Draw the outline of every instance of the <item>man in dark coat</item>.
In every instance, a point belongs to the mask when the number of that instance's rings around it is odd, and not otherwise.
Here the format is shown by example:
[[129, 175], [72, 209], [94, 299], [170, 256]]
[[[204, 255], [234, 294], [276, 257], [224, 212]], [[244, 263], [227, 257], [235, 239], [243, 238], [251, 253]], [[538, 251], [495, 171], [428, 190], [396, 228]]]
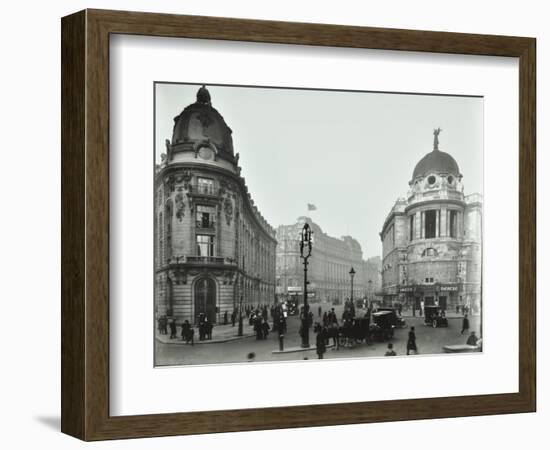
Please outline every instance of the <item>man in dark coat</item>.
[[177, 331], [175, 319], [171, 319], [169, 323], [170, 329], [170, 339], [174, 339], [177, 338]]
[[470, 326], [469, 324], [469, 320], [467, 314], [465, 314], [462, 322], [462, 326], [461, 335], [466, 331], [468, 331]]
[[387, 350], [384, 356], [396, 356], [396, 352], [393, 349], [393, 345], [392, 343], [388, 343]]
[[262, 331], [262, 336], [264, 340], [267, 339], [269, 333], [270, 327], [267, 320], [262, 320], [262, 325], [261, 323]]
[[316, 340], [316, 351], [318, 355], [318, 359], [323, 359], [323, 356], [326, 351], [326, 343], [325, 345], [326, 339], [324, 329], [320, 328], [319, 329], [318, 333], [317, 331]]
[[477, 346], [477, 343], [478, 339], [474, 331], [473, 330], [467, 340], [466, 344], [469, 345], [473, 346]]
[[410, 351], [414, 351], [416, 355], [418, 352], [416, 344], [416, 338], [414, 330], [414, 326], [411, 326], [408, 334], [407, 349], [407, 353], [405, 354], [409, 355]]

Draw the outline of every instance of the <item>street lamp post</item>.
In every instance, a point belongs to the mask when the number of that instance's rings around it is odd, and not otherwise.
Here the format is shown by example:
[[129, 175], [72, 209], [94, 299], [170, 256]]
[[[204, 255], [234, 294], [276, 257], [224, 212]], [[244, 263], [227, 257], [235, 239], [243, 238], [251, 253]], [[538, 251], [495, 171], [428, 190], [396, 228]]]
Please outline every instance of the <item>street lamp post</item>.
[[304, 303], [302, 315], [302, 321], [301, 332], [302, 341], [301, 348], [309, 348], [309, 329], [310, 325], [309, 308], [307, 296], [307, 287], [308, 283], [307, 278], [308, 260], [311, 255], [312, 247], [312, 232], [308, 223], [305, 223], [300, 235], [300, 254], [303, 260], [304, 268]]
[[369, 279], [368, 282], [368, 295], [369, 307], [372, 300], [372, 280]]
[[353, 267], [351, 267], [351, 269], [349, 273], [350, 274], [351, 286], [351, 291], [350, 300], [353, 305], [353, 282], [355, 274], [356, 273]]

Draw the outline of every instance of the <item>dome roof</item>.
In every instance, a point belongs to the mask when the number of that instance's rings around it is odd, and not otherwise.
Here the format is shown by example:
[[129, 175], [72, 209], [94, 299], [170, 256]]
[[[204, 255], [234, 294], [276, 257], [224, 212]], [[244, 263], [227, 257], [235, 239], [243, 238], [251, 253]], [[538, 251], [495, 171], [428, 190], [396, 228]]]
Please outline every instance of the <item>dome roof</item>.
[[422, 177], [431, 174], [429, 173], [446, 174], [451, 174], [460, 177], [460, 173], [458, 165], [454, 158], [449, 154], [439, 150], [439, 135], [442, 130], [438, 128], [433, 131], [434, 136], [433, 151], [425, 155], [417, 164], [413, 172], [413, 180], [418, 177]]
[[210, 93], [204, 85], [197, 92], [196, 102], [186, 107], [179, 115], [174, 118], [174, 124], [172, 140], [173, 145], [184, 143], [199, 144], [203, 142], [207, 142], [214, 145], [220, 153], [233, 156], [232, 130], [229, 127], [219, 112], [212, 106]]
[[444, 174], [452, 174], [458, 177], [460, 173], [458, 165], [454, 158], [450, 154], [434, 149], [433, 151], [427, 154], [419, 161], [415, 167], [412, 178], [414, 179], [425, 176], [431, 173]]

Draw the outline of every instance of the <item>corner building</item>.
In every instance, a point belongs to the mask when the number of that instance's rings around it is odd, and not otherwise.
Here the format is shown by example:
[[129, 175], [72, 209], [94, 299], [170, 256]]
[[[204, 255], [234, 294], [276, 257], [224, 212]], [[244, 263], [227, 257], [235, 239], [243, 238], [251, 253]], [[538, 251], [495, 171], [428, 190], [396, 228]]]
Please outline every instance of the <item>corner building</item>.
[[463, 177], [454, 158], [449, 154], [439, 150], [439, 129], [434, 131], [434, 149], [422, 158], [414, 169], [407, 198], [398, 199], [385, 220], [380, 234], [383, 249], [382, 260], [382, 288], [385, 301], [398, 301], [420, 307], [422, 301], [426, 305], [438, 305], [445, 309], [464, 304], [475, 310], [481, 306], [481, 270], [482, 198], [480, 194], [463, 195]]
[[275, 293], [275, 232], [256, 207], [248, 190], [239, 165], [239, 154], [234, 153], [231, 130], [220, 114], [212, 105], [209, 91], [204, 86], [198, 90], [196, 102], [186, 107], [174, 120], [172, 140], [166, 140], [166, 151], [156, 169], [155, 184], [155, 296], [156, 314], [173, 317], [178, 321], [188, 320], [193, 324], [201, 313], [206, 314], [211, 322], [219, 323], [226, 312], [230, 315], [234, 308], [273, 302]]

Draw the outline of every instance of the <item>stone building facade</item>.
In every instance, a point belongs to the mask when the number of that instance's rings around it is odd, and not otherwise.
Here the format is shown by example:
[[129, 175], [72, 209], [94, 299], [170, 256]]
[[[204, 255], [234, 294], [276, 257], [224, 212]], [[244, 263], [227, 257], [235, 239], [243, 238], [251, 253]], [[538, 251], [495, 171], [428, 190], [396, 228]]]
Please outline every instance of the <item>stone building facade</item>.
[[220, 322], [226, 312], [230, 315], [234, 308], [273, 302], [275, 295], [275, 231], [262, 216], [251, 197], [241, 173], [238, 154], [234, 153], [231, 131], [218, 111], [213, 107], [209, 91], [204, 86], [198, 90], [196, 102], [186, 107], [174, 120], [172, 141], [166, 139], [166, 152], [156, 169], [155, 184], [155, 296], [156, 314], [174, 317], [177, 321], [188, 320], [193, 324], [202, 312], [213, 322]]
[[481, 194], [463, 195], [463, 177], [454, 158], [439, 149], [439, 128], [434, 133], [434, 149], [420, 160], [414, 169], [407, 198], [401, 198], [397, 200], [385, 220], [380, 235], [382, 242], [382, 289], [385, 300], [414, 304], [418, 309], [422, 302], [426, 305], [438, 305], [444, 308], [454, 307], [458, 304], [467, 305], [475, 310], [481, 306], [481, 273], [482, 199]]
[[[308, 279], [310, 283], [308, 287], [309, 298], [311, 302], [322, 301], [333, 301], [342, 302], [351, 295], [350, 269], [353, 267], [356, 273], [354, 280], [354, 298], [366, 297], [370, 289], [375, 291], [380, 284], [379, 268], [376, 268], [376, 260], [364, 261], [361, 247], [358, 241], [350, 236], [339, 238], [332, 237], [323, 232], [320, 226], [307, 217], [299, 217], [296, 223], [289, 225], [282, 225], [277, 228], [276, 235], [278, 243], [276, 254], [276, 291], [279, 296], [303, 296], [304, 269], [299, 247], [299, 235], [305, 223], [309, 224], [313, 232], [313, 247], [308, 268]], [[369, 274], [372, 279], [369, 286]]]

